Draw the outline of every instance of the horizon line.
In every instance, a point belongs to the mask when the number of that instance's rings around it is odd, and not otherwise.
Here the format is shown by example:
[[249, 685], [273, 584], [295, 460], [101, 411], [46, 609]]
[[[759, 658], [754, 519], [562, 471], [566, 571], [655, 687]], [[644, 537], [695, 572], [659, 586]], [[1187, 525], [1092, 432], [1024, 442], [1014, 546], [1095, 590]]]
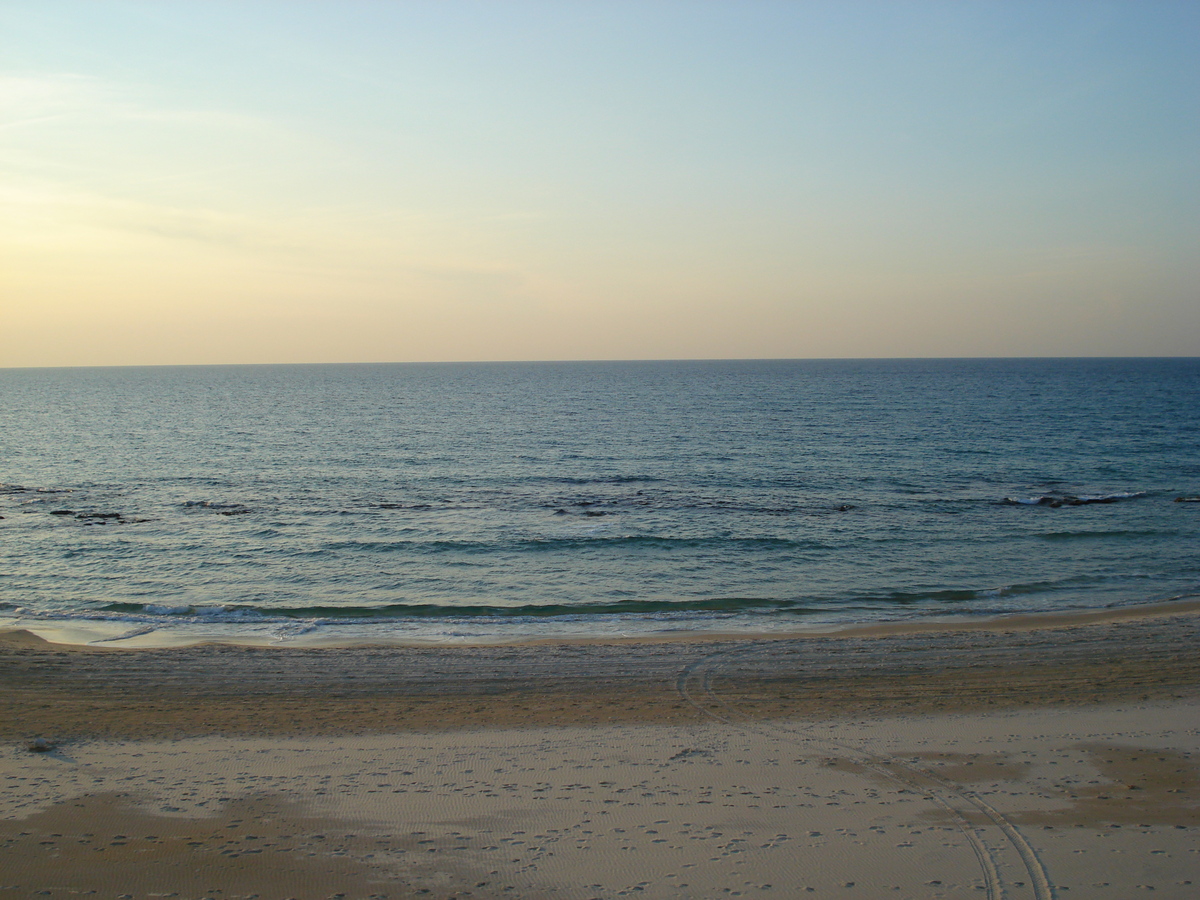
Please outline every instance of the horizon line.
[[1198, 360], [1200, 355], [1127, 355], [1005, 356], [980, 356], [776, 357], [690, 357], [519, 359], [401, 360], [277, 362], [175, 363], [150, 363], [0, 366], [0, 371], [91, 369], [139, 369], [289, 367], [349, 366], [530, 365], [599, 364], [666, 363], [695, 363], [726, 362], [730, 363], [807, 362], [908, 362], [931, 361], [1099, 360]]

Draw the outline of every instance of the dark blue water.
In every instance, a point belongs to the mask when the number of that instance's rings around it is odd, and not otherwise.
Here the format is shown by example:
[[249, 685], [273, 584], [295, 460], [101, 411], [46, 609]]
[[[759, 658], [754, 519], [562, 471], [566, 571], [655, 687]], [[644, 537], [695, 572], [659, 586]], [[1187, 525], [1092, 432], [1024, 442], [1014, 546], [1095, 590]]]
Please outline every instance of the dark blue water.
[[286, 639], [299, 635], [446, 640], [687, 630], [794, 630], [849, 621], [1101, 607], [1170, 598], [1200, 592], [1200, 503], [1175, 501], [1200, 496], [1200, 360], [797, 361], [293, 366], [0, 370], [0, 625], [81, 627], [89, 638], [152, 632], [151, 640], [201, 635]]

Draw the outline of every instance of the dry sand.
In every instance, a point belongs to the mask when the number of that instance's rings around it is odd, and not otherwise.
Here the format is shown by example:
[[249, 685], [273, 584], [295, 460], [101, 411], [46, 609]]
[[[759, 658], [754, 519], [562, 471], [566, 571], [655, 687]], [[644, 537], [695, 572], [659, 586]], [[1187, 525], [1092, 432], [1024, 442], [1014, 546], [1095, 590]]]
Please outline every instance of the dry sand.
[[[94, 650], [58, 647], [18, 631], [0, 637], [0, 897], [360, 898], [373, 897], [612, 897], [1065, 898], [1196, 897], [1200, 889], [1200, 619], [1190, 607], [1143, 609], [1140, 618], [1103, 622], [998, 622], [983, 630], [762, 640], [487, 647], [308, 650], [211, 646], [164, 650]], [[31, 753], [25, 743], [41, 734], [56, 744], [51, 752]]]

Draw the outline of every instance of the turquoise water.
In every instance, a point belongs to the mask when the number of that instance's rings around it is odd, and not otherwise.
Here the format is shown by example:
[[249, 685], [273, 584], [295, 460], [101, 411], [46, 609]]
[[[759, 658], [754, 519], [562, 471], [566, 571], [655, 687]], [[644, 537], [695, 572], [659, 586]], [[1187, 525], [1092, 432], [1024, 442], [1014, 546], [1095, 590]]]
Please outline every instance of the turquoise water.
[[1200, 503], [1177, 502], [1200, 494], [1200, 360], [1147, 360], [796, 361], [282, 366], [0, 370], [0, 624], [74, 625], [106, 638], [201, 635], [286, 640], [315, 635], [351, 639], [484, 640], [543, 635], [640, 634], [686, 630], [772, 631], [822, 628], [849, 622], [1105, 607], [1200, 593]]

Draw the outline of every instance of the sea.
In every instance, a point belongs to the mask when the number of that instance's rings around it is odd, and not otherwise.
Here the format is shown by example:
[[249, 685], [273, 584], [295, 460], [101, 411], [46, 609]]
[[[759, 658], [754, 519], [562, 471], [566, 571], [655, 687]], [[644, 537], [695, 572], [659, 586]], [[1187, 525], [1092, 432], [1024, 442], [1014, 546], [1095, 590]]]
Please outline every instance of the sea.
[[210, 640], [253, 643], [493, 643], [536, 639], [821, 632], [857, 624], [1112, 608], [1200, 596], [1200, 359], [825, 360], [211, 366], [0, 370], [0, 628], [23, 628], [60, 640], [121, 646], [161, 646]]

